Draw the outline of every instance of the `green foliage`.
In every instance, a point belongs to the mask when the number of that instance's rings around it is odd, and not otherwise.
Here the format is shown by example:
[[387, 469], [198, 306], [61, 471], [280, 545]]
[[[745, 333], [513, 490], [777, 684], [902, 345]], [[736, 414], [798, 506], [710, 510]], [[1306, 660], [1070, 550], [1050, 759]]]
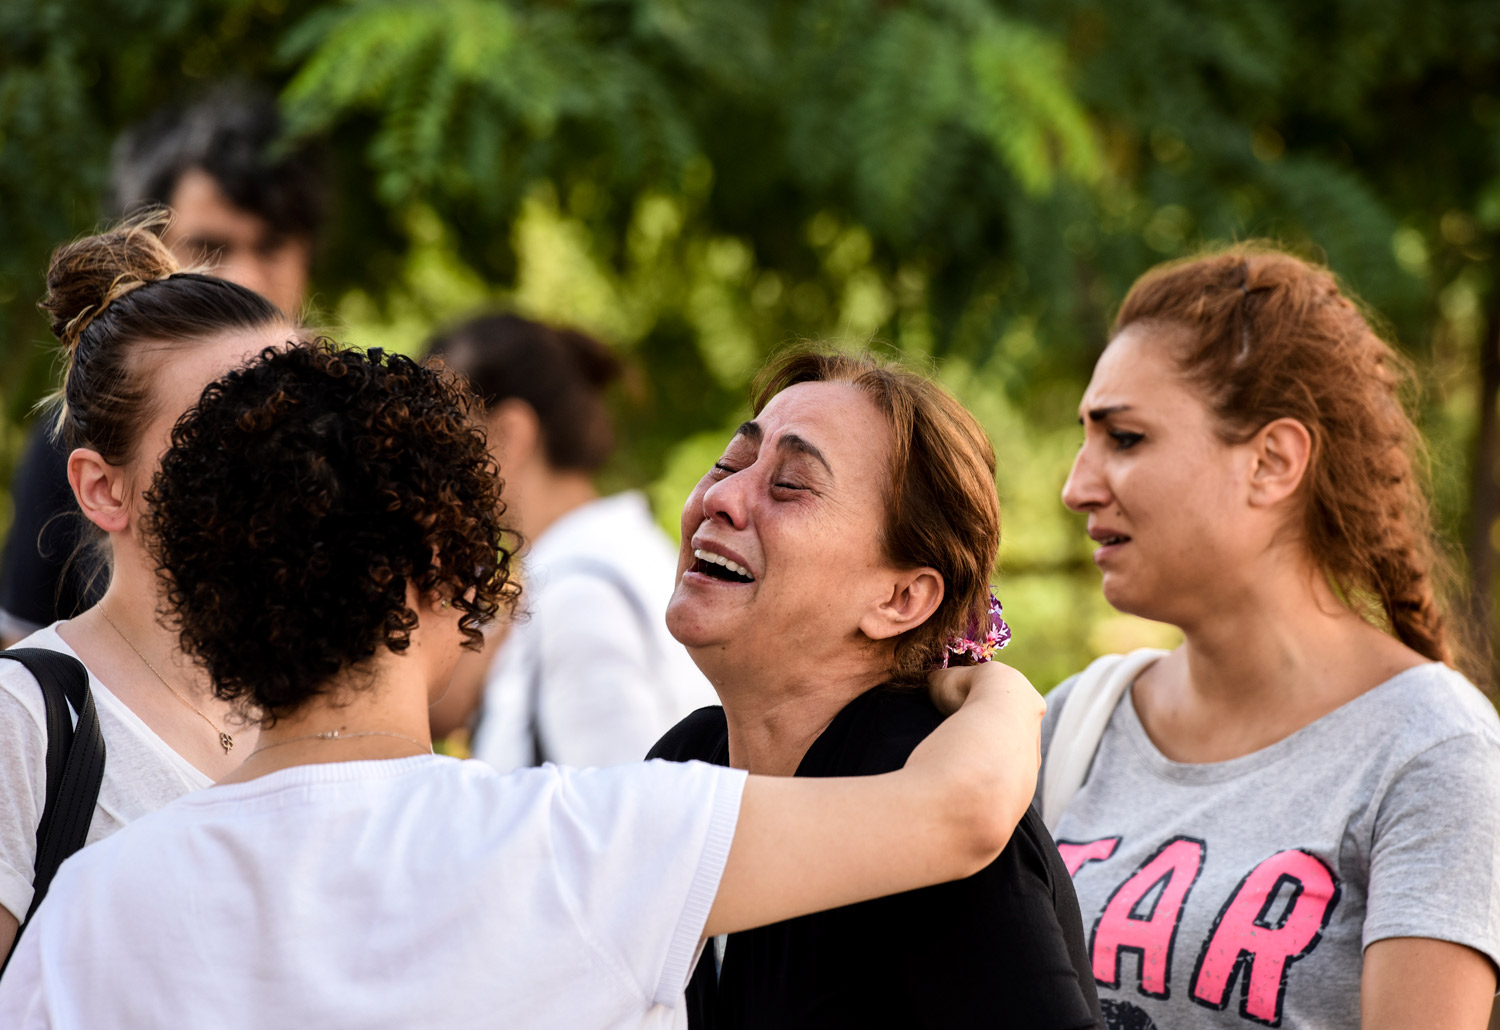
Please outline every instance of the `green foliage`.
[[1109, 616], [1098, 597], [1082, 534], [1055, 500], [1077, 435], [1072, 414], [1114, 307], [1140, 271], [1211, 241], [1267, 235], [1327, 258], [1422, 362], [1444, 524], [1465, 529], [1478, 353], [1500, 310], [1493, 264], [1500, 220], [1500, 9], [1490, 0], [1343, 0], [1306, 6], [1265, 0], [762, 0], [156, 0], [15, 0], [0, 7], [0, 318], [11, 422], [49, 378], [33, 304], [48, 249], [97, 221], [110, 138], [130, 121], [229, 73], [280, 87], [293, 132], [326, 135], [335, 158], [338, 226], [317, 267], [319, 296], [358, 340], [416, 349], [434, 325], [497, 303], [593, 329], [620, 345], [642, 374], [619, 398], [630, 441], [608, 481], [649, 484], [665, 522], [740, 410], [749, 378], [768, 353], [792, 338], [871, 340], [935, 368], [979, 414], [997, 442], [1007, 523], [1003, 566], [1017, 628], [1016, 658], [1042, 682], [1061, 675], [1097, 649], [1156, 639], [1155, 630]]

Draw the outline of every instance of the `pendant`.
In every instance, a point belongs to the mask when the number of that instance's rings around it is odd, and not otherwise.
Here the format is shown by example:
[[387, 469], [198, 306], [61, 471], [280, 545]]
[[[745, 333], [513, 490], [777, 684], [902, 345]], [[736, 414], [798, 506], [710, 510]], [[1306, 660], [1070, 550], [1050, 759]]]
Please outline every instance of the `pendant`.
[[219, 736], [219, 741], [225, 753], [228, 754], [234, 746], [233, 738], [226, 732], [220, 731]]

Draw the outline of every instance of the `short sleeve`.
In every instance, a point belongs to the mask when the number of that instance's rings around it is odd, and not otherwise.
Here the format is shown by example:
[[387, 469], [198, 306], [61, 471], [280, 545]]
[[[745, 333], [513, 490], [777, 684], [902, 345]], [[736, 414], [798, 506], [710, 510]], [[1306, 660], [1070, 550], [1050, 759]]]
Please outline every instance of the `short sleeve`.
[[551, 819], [556, 875], [584, 933], [602, 959], [650, 1004], [678, 1005], [686, 987], [733, 840], [746, 773], [696, 762], [680, 763], [657, 761], [608, 769], [563, 771]]
[[15, 691], [29, 687], [34, 693], [38, 709], [43, 704], [40, 689], [19, 662], [0, 661], [0, 800], [0, 877], [0, 904], [18, 920], [23, 920], [31, 902], [36, 853], [36, 833], [45, 801], [45, 763], [46, 737], [39, 713], [28, 706]]
[[532, 616], [532, 639], [543, 672], [539, 697], [540, 725], [547, 758], [569, 766], [602, 766], [637, 761], [672, 721], [669, 685], [660, 680], [666, 673], [661, 661], [653, 662], [652, 647], [639, 613], [617, 586], [597, 576], [570, 575], [547, 587], [538, 598]]
[[1377, 813], [1371, 856], [1368, 908], [1364, 925], [1363, 946], [1392, 937], [1416, 937], [1448, 941], [1476, 949], [1500, 966], [1500, 740], [1478, 733], [1453, 737], [1424, 751], [1407, 763], [1389, 787]]

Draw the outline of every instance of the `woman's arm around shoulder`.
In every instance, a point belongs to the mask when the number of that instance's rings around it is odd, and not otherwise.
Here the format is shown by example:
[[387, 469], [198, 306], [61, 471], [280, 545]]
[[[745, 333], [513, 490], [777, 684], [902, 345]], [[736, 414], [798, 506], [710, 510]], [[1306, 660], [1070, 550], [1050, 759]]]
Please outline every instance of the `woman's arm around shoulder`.
[[704, 936], [738, 931], [809, 913], [972, 875], [997, 858], [1030, 803], [1037, 774], [1039, 728], [1045, 705], [1026, 679], [1008, 666], [990, 664], [935, 673], [934, 698], [942, 708], [962, 699], [962, 706], [913, 751], [903, 770], [876, 776], [802, 779], [751, 776], [746, 783], [732, 845]]

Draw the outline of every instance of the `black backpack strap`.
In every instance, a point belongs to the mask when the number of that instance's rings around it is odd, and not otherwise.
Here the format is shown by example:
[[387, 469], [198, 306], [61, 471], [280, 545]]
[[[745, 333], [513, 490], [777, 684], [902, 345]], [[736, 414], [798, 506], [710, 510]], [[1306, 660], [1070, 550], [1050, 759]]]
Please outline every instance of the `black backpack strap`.
[[[105, 747], [86, 669], [74, 656], [39, 648], [20, 648], [0, 651], [0, 658], [18, 661], [31, 673], [41, 687], [45, 705], [47, 737], [46, 765], [47, 777], [45, 808], [38, 826], [32, 902], [17, 934], [17, 941], [42, 901], [61, 863], [83, 846], [97, 802], [105, 764]], [[68, 709], [78, 713], [76, 728]]]
[[[648, 647], [655, 647], [651, 616], [644, 601], [619, 569], [602, 560], [584, 557], [571, 558], [549, 570], [549, 583], [575, 575], [586, 575], [610, 584], [623, 596], [643, 630]], [[541, 732], [541, 683], [540, 655], [534, 655], [533, 667], [528, 678], [528, 734], [532, 748], [532, 765], [539, 766], [549, 759]]]

